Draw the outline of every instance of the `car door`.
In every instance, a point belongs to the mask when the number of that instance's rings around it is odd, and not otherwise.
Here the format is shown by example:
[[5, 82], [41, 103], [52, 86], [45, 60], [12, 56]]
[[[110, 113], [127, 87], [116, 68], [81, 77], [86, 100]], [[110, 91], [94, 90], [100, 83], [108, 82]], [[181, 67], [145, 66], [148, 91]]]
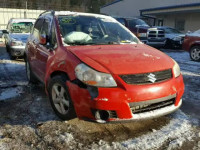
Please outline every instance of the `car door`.
[[27, 54], [28, 58], [28, 62], [29, 61], [32, 72], [38, 77], [38, 65], [37, 61], [39, 60], [36, 59], [37, 51], [37, 46], [39, 43], [39, 37], [41, 28], [44, 20], [43, 18], [39, 18], [36, 22], [33, 29], [31, 35], [30, 33], [29, 39], [26, 46], [28, 47], [25, 49], [29, 50], [27, 51], [28, 55]]
[[38, 70], [39, 79], [43, 82], [45, 78], [46, 70], [46, 66], [49, 55], [52, 53], [52, 50], [50, 50], [50, 39], [49, 41], [50, 34], [50, 30], [52, 19], [50, 18], [45, 18], [43, 22], [42, 27], [40, 31], [40, 37], [44, 37], [45, 35], [46, 39], [46, 44], [42, 44], [39, 42], [36, 49], [37, 49], [37, 53], [36, 55]]

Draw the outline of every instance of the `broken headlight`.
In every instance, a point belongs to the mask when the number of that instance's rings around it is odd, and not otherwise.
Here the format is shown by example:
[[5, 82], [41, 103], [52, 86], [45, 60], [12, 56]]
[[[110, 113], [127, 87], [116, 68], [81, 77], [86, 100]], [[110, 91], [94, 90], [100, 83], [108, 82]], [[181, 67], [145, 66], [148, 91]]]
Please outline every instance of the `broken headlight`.
[[76, 76], [78, 79], [86, 84], [99, 87], [116, 87], [117, 85], [111, 74], [102, 73], [97, 71], [82, 63], [78, 65], [77, 65], [75, 69], [75, 72]]

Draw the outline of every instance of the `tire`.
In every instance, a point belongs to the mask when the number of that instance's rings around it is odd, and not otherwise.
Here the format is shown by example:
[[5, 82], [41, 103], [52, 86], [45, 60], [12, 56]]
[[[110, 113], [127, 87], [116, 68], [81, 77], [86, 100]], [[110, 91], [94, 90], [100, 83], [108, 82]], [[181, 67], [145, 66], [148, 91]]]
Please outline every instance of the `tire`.
[[173, 48], [172, 47], [172, 44], [169, 38], [168, 40], [167, 38], [165, 46], [164, 47], [164, 48], [169, 49]]
[[200, 61], [200, 46], [195, 46], [191, 48], [190, 51], [190, 58], [194, 61]]
[[38, 83], [38, 81], [34, 74], [33, 73], [30, 66], [30, 64], [27, 60], [25, 61], [26, 67], [26, 72], [27, 78], [29, 82], [29, 83], [33, 83], [34, 84]]
[[10, 59], [12, 60], [16, 60], [16, 57], [11, 55], [10, 53]]
[[6, 50], [9, 54], [9, 48], [6, 44]]
[[52, 78], [49, 83], [48, 90], [50, 102], [53, 109], [57, 116], [63, 120], [68, 120], [72, 119], [76, 117], [76, 115], [73, 104], [72, 100], [71, 100], [67, 85], [66, 84], [67, 78], [65, 76], [61, 75], [60, 75]]

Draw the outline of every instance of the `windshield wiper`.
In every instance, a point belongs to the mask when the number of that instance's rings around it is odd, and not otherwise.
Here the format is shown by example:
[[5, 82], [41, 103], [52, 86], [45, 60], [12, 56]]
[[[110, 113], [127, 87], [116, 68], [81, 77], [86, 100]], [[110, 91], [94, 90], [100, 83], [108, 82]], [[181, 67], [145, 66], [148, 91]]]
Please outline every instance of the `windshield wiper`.
[[84, 43], [86, 42], [74, 42], [72, 43], [67, 43], [65, 44], [72, 45], [93, 45], [97, 43], [92, 42]]
[[121, 44], [119, 42], [109, 41], [107, 42], [103, 43], [105, 42], [100, 43], [96, 42], [85, 42], [87, 43], [83, 42], [79, 42], [67, 43], [66, 44], [75, 46], [76, 45], [108, 45]]

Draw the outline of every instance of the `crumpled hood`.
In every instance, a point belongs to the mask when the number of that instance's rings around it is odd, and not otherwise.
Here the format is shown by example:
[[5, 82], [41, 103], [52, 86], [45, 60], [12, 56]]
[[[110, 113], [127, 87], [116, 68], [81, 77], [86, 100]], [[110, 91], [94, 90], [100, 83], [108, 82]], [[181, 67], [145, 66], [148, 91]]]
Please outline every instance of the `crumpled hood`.
[[14, 33], [10, 34], [10, 37], [17, 40], [18, 41], [23, 41], [21, 42], [26, 43], [28, 38], [30, 34], [25, 34], [17, 33]]
[[79, 58], [82, 61], [93, 68], [101, 72], [103, 72], [115, 74], [134, 74], [151, 72], [165, 70], [173, 67], [174, 63], [170, 57], [163, 53], [151, 47], [144, 44], [127, 44], [125, 45], [112, 45], [90, 46], [70, 46], [66, 47], [66, 48]]

